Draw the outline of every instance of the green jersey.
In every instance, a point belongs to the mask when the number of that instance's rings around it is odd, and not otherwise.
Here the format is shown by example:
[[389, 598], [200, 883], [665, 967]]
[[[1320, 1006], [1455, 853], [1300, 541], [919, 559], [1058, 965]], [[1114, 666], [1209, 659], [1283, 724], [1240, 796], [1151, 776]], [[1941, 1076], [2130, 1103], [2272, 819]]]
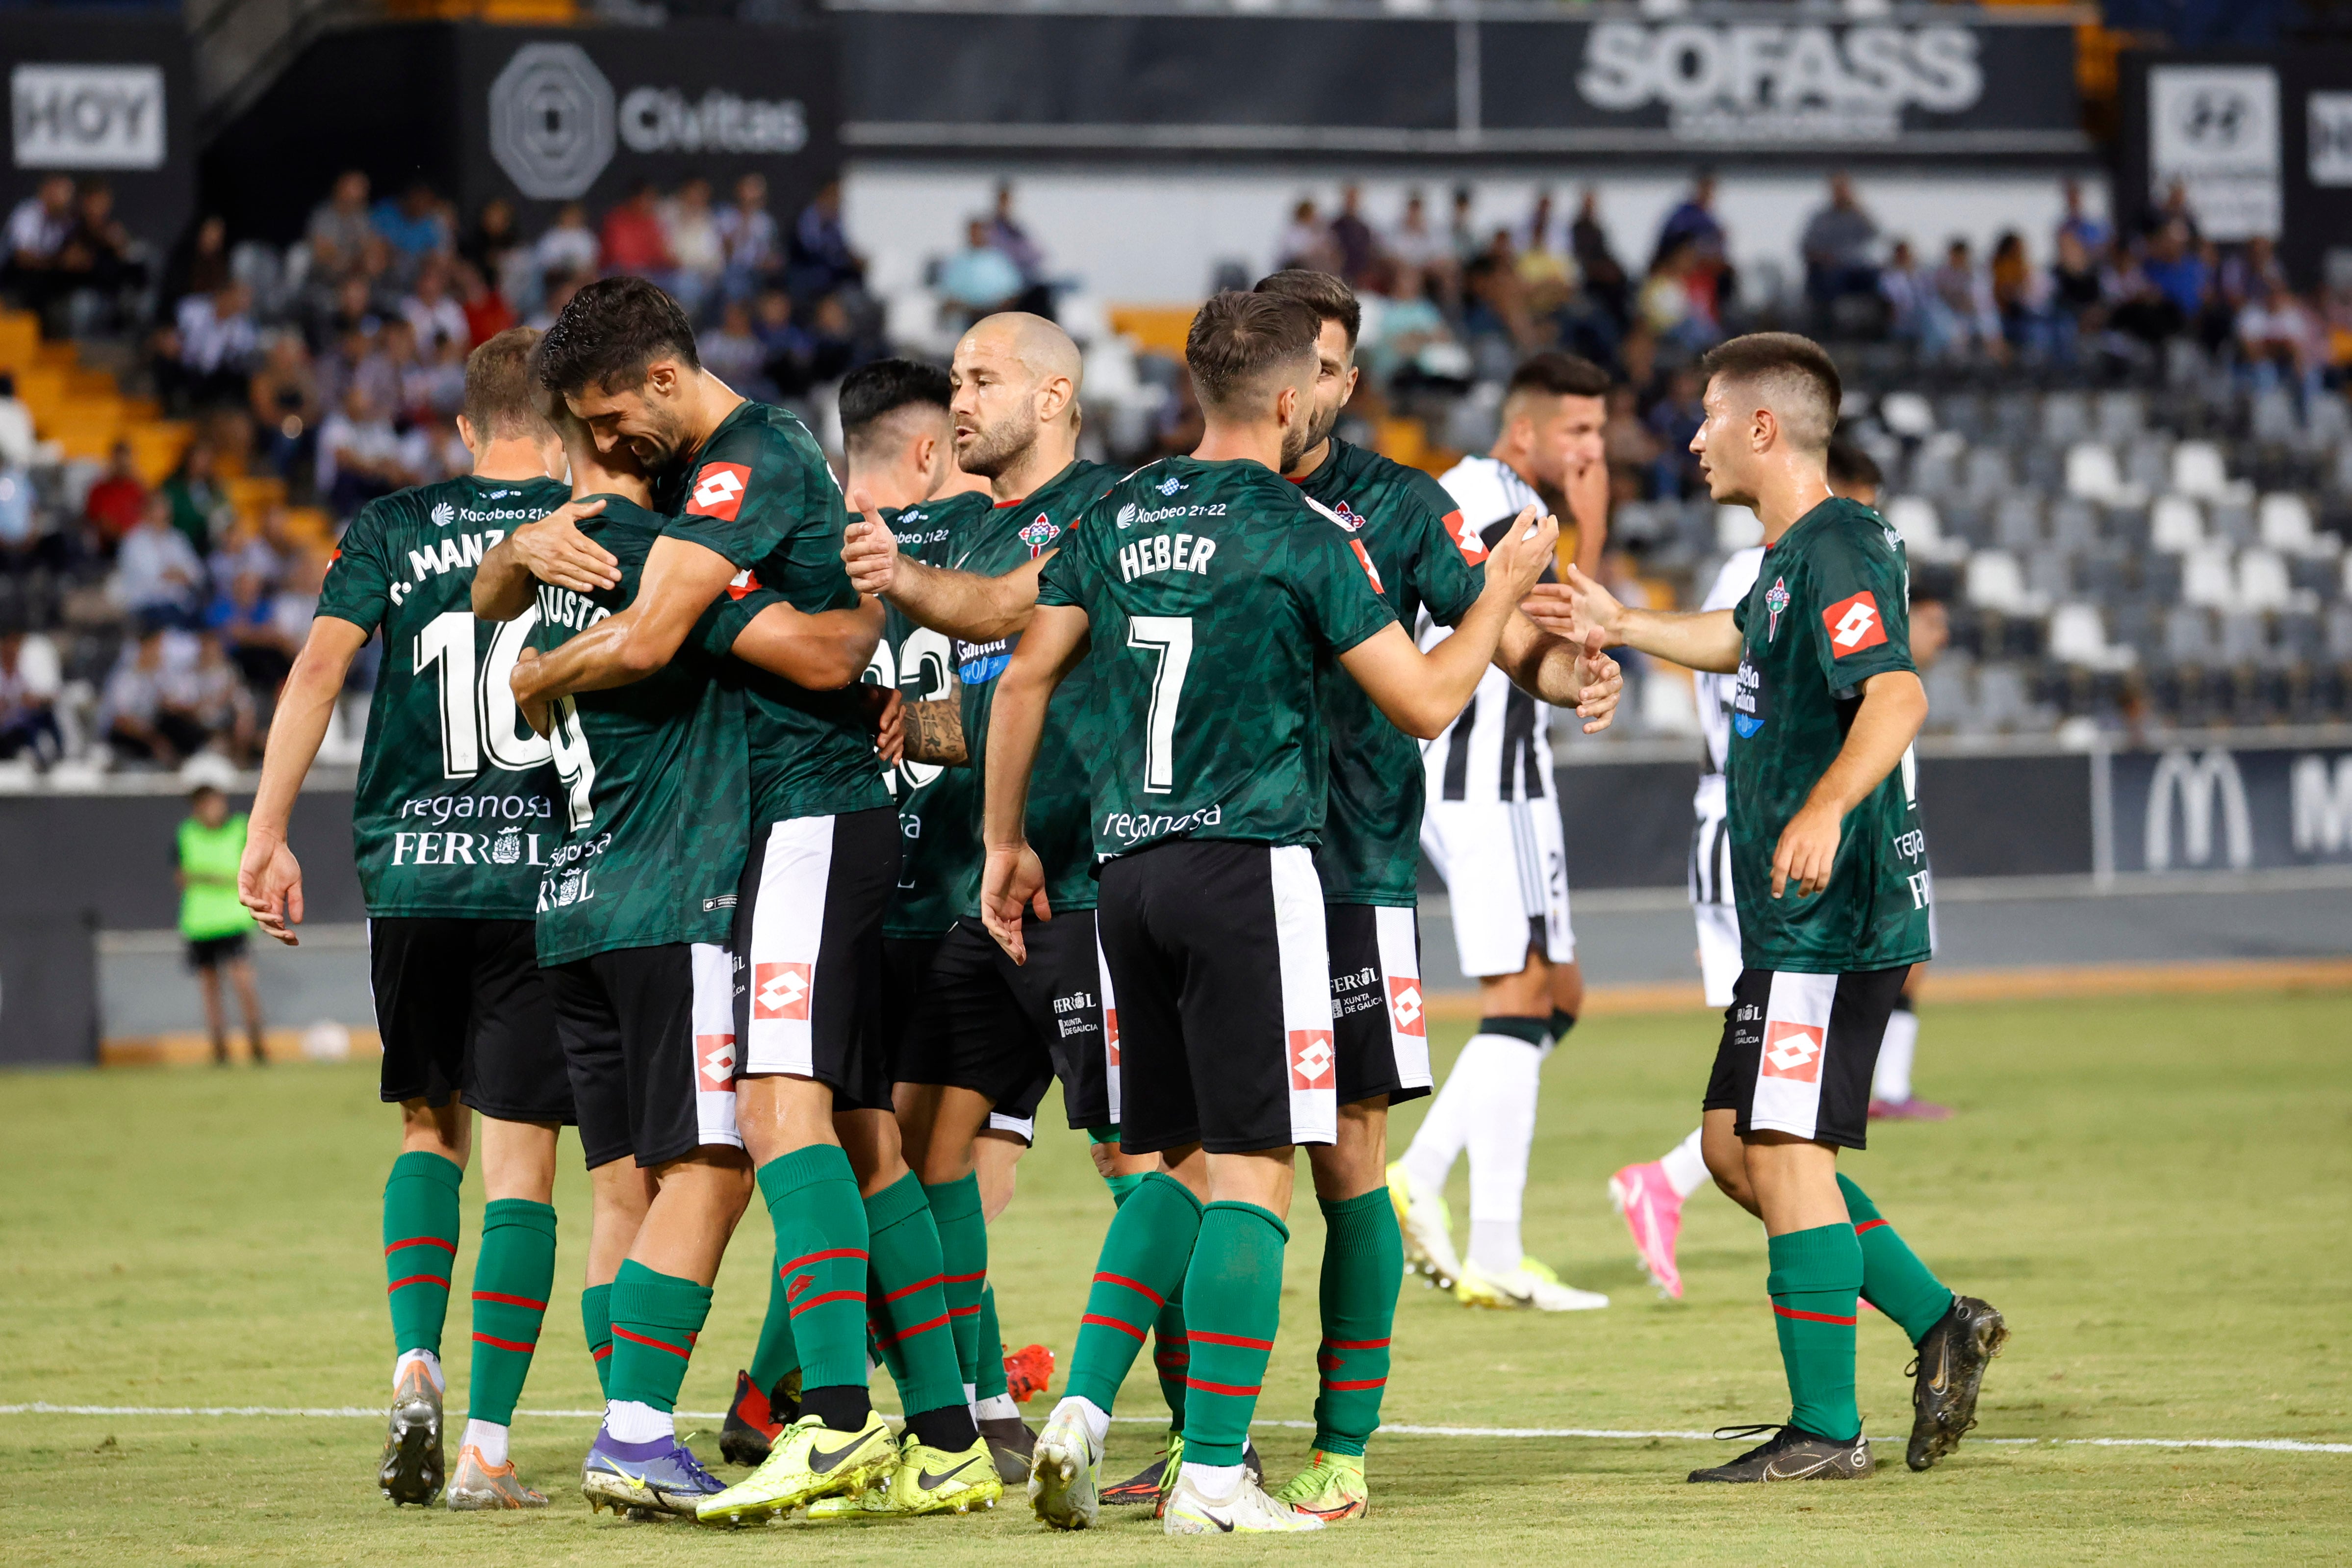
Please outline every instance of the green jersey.
[[[1425, 777], [1421, 744], [1393, 726], [1345, 670], [1327, 660], [1318, 672], [1318, 698], [1329, 747], [1328, 814], [1316, 864], [1327, 902], [1414, 906]], [[1334, 513], [1363, 546], [1371, 564], [1376, 587], [1401, 624], [1411, 630], [1424, 607], [1437, 623], [1452, 626], [1472, 606], [1483, 585], [1484, 547], [1474, 531], [1465, 550], [1460, 513], [1445, 489], [1431, 476], [1334, 437], [1326, 459], [1299, 483], [1304, 494]]]
[[1732, 736], [1727, 767], [1733, 878], [1746, 966], [1755, 969], [1814, 973], [1852, 973], [1923, 961], [1929, 957], [1929, 879], [1911, 754], [1847, 816], [1828, 888], [1810, 900], [1771, 894], [1771, 863], [1781, 833], [1839, 753], [1869, 677], [1914, 668], [1908, 645], [1906, 557], [1900, 538], [1871, 509], [1833, 498], [1809, 511], [1767, 551], [1752, 589], [1733, 613], [1744, 640], [1731, 705]]
[[477, 620], [469, 606], [474, 574], [485, 553], [519, 525], [537, 521], [570, 500], [569, 486], [550, 479], [491, 480], [465, 477], [400, 491], [366, 506], [347, 528], [321, 589], [317, 612], [384, 637], [384, 651], [373, 696], [353, 806], [354, 848], [365, 906], [372, 916], [530, 920], [547, 854], [562, 837], [549, 742], [525, 726], [512, 700], [509, 675], [533, 626], [531, 616], [502, 625]]
[[[977, 825], [982, 757], [973, 749], [967, 765], [951, 767], [907, 760], [885, 777], [898, 802], [902, 837], [899, 882], [883, 925], [885, 937], [926, 939], [942, 936], [963, 911], [962, 891], [973, 879], [981, 858]], [[944, 700], [957, 695], [951, 640], [943, 633], [918, 626], [894, 607], [887, 611], [884, 635], [867, 671], [867, 679], [899, 689], [907, 702]], [[952, 539], [960, 522], [989, 510], [989, 497], [980, 492], [962, 493], [883, 514], [903, 553], [931, 566], [951, 564]]]
[[[1096, 900], [1089, 768], [1073, 726], [1087, 701], [1094, 679], [1091, 660], [1068, 674], [1050, 702], [1028, 795], [1026, 831], [1045, 870], [1049, 905], [1056, 910], [1094, 909]], [[1118, 477], [1118, 468], [1080, 459], [1070, 464], [1030, 496], [960, 518], [954, 542], [956, 569], [984, 576], [1004, 575], [1067, 541], [1061, 536]], [[1020, 641], [1017, 636], [982, 644], [956, 640], [953, 656], [962, 689], [961, 726], [973, 764], [982, 767], [995, 683]], [[981, 862], [976, 803], [971, 872], [959, 890], [960, 914], [977, 918]]]
[[[719, 633], [715, 605], [668, 664], [639, 682], [564, 697], [556, 705], [553, 750], [567, 837], [550, 858], [537, 891], [537, 945], [541, 964], [554, 965], [614, 949], [727, 940], [749, 837], [748, 752], [738, 665], [723, 657], [733, 633]], [[540, 584], [532, 646], [548, 651], [631, 603], [647, 555], [666, 520], [624, 498], [608, 496], [602, 513], [581, 520], [580, 530], [614, 556], [619, 585], [587, 594]]]
[[1396, 621], [1375, 588], [1362, 545], [1271, 469], [1253, 461], [1175, 458], [1151, 464], [1113, 486], [1088, 511], [1043, 573], [1039, 604], [1085, 608], [1096, 680], [1069, 730], [1074, 748], [1092, 764], [1093, 830], [1097, 856], [1107, 858], [1178, 837], [1315, 845], [1325, 819], [1326, 740], [1316, 700], [1317, 661], [1349, 650]]
[[[846, 524], [845, 500], [815, 440], [795, 416], [773, 406], [746, 400], [724, 418], [698, 452], [657, 488], [657, 505], [671, 517], [665, 531], [722, 554], [742, 573], [725, 627], [730, 639], [768, 602], [746, 589], [764, 589], [806, 614], [856, 606], [857, 599], [840, 558]], [[757, 828], [780, 820], [888, 807], [891, 802], [873, 745], [864, 700], [856, 690], [810, 691], [773, 675], [746, 668], [747, 722], [751, 748], [752, 819]]]

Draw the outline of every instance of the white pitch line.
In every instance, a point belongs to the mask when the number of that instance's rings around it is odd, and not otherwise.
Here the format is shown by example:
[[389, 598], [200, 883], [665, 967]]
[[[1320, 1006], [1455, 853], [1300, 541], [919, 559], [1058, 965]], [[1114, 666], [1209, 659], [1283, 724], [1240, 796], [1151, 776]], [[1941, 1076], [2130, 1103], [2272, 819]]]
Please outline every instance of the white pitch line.
[[[89, 1405], [35, 1402], [0, 1405], [0, 1415], [335, 1418], [375, 1418], [383, 1415], [382, 1407], [166, 1406]], [[2242, 1439], [2134, 1437], [2036, 1438], [1970, 1436], [1969, 1443], [2000, 1446], [2090, 1446], [2108, 1447], [2194, 1448], [2352, 1455], [2352, 1444], [2281, 1438]], [[1503, 1439], [1574, 1438], [1624, 1441], [1664, 1439], [1705, 1442], [1714, 1436], [1709, 1431], [1478, 1426], [1383, 1423], [1380, 1431], [1390, 1436]], [[599, 1419], [604, 1412], [595, 1409], [522, 1409], [517, 1415], [549, 1419]], [[1312, 1430], [1314, 1422], [1262, 1418], [1253, 1423], [1255, 1427]], [[725, 1419], [721, 1411], [677, 1411], [677, 1417], [691, 1421]], [[1163, 1425], [1160, 1417], [1112, 1417], [1120, 1424]], [[1874, 1441], [1891, 1443], [1905, 1440], [1902, 1434], [1878, 1436]]]

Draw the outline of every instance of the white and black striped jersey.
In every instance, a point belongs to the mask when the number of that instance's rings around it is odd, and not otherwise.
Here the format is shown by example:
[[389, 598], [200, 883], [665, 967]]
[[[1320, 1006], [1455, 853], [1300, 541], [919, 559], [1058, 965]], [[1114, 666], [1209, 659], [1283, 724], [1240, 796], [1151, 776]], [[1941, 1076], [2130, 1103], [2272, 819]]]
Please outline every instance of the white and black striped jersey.
[[[1693, 903], [1730, 906], [1733, 901], [1727, 824], [1727, 794], [1724, 771], [1729, 752], [1731, 703], [1737, 681], [1733, 674], [1699, 671], [1695, 678], [1695, 698], [1706, 755], [1706, 772], [1700, 777], [1693, 804], [1696, 819], [1688, 870], [1689, 893]], [[1759, 545], [1736, 552], [1726, 560], [1700, 608], [1704, 611], [1733, 609], [1750, 591], [1759, 572], [1765, 548]]]
[[[1546, 799], [1554, 794], [1549, 731], [1552, 708], [1516, 688], [1497, 668], [1486, 669], [1471, 702], [1444, 734], [1424, 748], [1429, 797], [1433, 800], [1505, 803]], [[1545, 504], [1533, 486], [1500, 459], [1469, 456], [1439, 479], [1458, 509], [1465, 533], [1475, 532], [1491, 548], [1525, 506]], [[1436, 625], [1423, 613], [1417, 631], [1424, 652], [1451, 633], [1451, 628]], [[1548, 567], [1542, 581], [1557, 580]]]

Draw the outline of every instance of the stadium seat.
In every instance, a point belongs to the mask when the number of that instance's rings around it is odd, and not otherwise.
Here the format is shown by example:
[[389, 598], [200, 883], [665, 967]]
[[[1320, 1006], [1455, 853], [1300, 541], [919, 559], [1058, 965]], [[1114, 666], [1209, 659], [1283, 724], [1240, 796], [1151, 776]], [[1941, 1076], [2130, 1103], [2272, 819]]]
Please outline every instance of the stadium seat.
[[2029, 492], [2021, 491], [2003, 495], [1995, 506], [1994, 542], [2002, 548], [2021, 552], [2032, 550], [2042, 544], [2042, 536], [2040, 497]]
[[1966, 596], [1971, 605], [2010, 616], [2032, 616], [2041, 614], [2047, 605], [2029, 590], [2021, 563], [2014, 555], [1998, 549], [1979, 552], [1969, 558], [1966, 572]]
[[2089, 404], [2085, 395], [2071, 392], [2054, 392], [2042, 398], [2039, 436], [2041, 439], [2063, 448], [2090, 439], [2093, 428]]
[[2228, 476], [2221, 448], [2210, 441], [2192, 440], [2180, 442], [2171, 452], [2170, 486], [2174, 491], [2199, 499], [2215, 501], [2242, 498], [2241, 482], [2233, 483]]
[[2112, 390], [2101, 394], [2097, 399], [2096, 432], [2098, 439], [2112, 444], [2122, 444], [2129, 441], [2146, 427], [2146, 401], [2143, 394], [2131, 390]]
[[2257, 547], [2241, 551], [2237, 563], [2236, 602], [2239, 607], [2249, 611], [2285, 611], [2296, 598], [2284, 559], [2274, 551]]
[[2203, 543], [2183, 552], [2180, 596], [2185, 605], [2221, 608], [2229, 607], [2236, 601], [2237, 586], [2227, 545]]
[[1879, 418], [1892, 433], [1901, 437], [1917, 438], [1930, 435], [1937, 427], [1932, 405], [1925, 396], [1916, 392], [1895, 391], [1885, 395], [1878, 403]]
[[1895, 497], [1886, 503], [1884, 516], [1904, 540], [1907, 553], [1916, 561], [1938, 562], [1958, 559], [1967, 553], [1966, 545], [1945, 537], [1937, 506], [1924, 497], [1907, 494]]
[[2288, 554], [2333, 557], [2342, 552], [2343, 541], [2334, 533], [2322, 534], [2315, 528], [2309, 504], [2301, 494], [2286, 491], [2275, 491], [2263, 496], [2258, 508], [2259, 537], [2264, 546]]
[[2074, 443], [2067, 450], [2064, 473], [2065, 489], [2070, 495], [2100, 502], [2128, 504], [2132, 498], [2113, 448], [2103, 444], [2086, 441]]
[[1723, 505], [1717, 508], [1715, 513], [1715, 535], [1718, 548], [1727, 552], [1763, 543], [1763, 525], [1751, 509], [1743, 506]]
[[2109, 644], [2105, 622], [2096, 605], [2077, 602], [2060, 605], [2053, 615], [2049, 629], [2048, 654], [2054, 660], [2099, 671], [2127, 669], [2137, 660], [2133, 648]]
[[2149, 512], [2150, 546], [2157, 550], [2179, 552], [2199, 548], [2206, 540], [2202, 510], [2193, 500], [2176, 494], [2160, 497]]
[[2210, 611], [2194, 605], [2179, 605], [2167, 613], [2164, 624], [2164, 653], [2168, 661], [2177, 665], [2202, 666], [2213, 662], [2215, 652]]
[[1963, 491], [1969, 500], [1983, 502], [1996, 502], [2011, 491], [2015, 481], [2009, 455], [2005, 450], [1993, 447], [1978, 447], [1969, 450], [1967, 457]]

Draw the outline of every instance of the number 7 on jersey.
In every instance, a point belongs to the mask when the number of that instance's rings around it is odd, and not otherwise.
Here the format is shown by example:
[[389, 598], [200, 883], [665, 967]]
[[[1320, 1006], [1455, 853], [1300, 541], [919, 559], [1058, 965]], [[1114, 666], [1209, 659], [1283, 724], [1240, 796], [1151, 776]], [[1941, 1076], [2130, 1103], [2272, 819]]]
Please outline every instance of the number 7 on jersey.
[[1157, 657], [1157, 668], [1152, 683], [1147, 743], [1145, 788], [1148, 793], [1172, 793], [1174, 735], [1178, 706], [1194, 646], [1192, 617], [1138, 616], [1129, 620], [1128, 647], [1153, 651]]

